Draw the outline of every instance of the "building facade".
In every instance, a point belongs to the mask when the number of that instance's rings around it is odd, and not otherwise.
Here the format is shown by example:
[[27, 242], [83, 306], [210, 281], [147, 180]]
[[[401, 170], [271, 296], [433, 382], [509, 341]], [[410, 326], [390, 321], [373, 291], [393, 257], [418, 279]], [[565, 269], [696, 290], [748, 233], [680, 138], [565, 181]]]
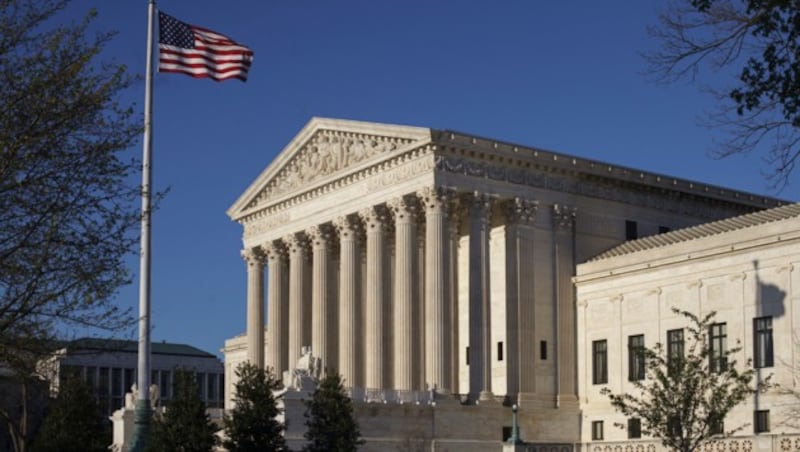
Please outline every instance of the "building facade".
[[[52, 394], [57, 394], [59, 385], [62, 380], [71, 376], [78, 376], [88, 383], [99, 404], [102, 413], [108, 415], [124, 406], [126, 393], [131, 392], [132, 387], [137, 380], [137, 358], [138, 342], [128, 340], [87, 339], [78, 339], [68, 343], [62, 348], [55, 351], [51, 357], [40, 364], [43, 374], [48, 375]], [[173, 398], [173, 376], [176, 369], [184, 369], [194, 373], [199, 387], [201, 398], [209, 408], [222, 408], [224, 403], [224, 373], [222, 363], [216, 356], [188, 345], [160, 342], [154, 342], [151, 346], [151, 382], [158, 387], [158, 401], [167, 402]]]
[[[294, 368], [303, 347], [308, 345], [325, 367], [341, 373], [355, 401], [387, 405], [455, 401], [465, 409], [518, 406], [523, 429], [542, 441], [575, 442], [581, 437], [576, 306], [572, 279], [576, 265], [625, 241], [780, 205], [776, 200], [656, 174], [444, 130], [315, 118], [293, 139], [229, 209], [228, 215], [244, 227], [242, 255], [247, 269], [247, 332], [236, 352], [280, 375]], [[502, 438], [502, 421], [488, 422], [489, 413], [473, 426], [467, 418], [452, 435], [478, 440]], [[227, 379], [226, 400], [230, 399], [232, 379]], [[547, 422], [557, 419], [562, 428], [549, 428]], [[499, 409], [497, 416], [510, 418], [510, 411]]]
[[605, 451], [627, 442], [657, 446], [636, 429], [618, 428], [613, 425], [635, 425], [614, 410], [600, 390], [607, 387], [617, 394], [634, 391], [631, 381], [647, 377], [636, 364], [634, 343], [651, 348], [660, 342], [668, 353], [674, 353], [686, 339], [687, 318], [673, 312], [673, 308], [700, 316], [716, 312], [708, 334], [712, 354], [739, 346], [741, 350], [733, 356], [738, 367], [753, 366], [756, 371], [755, 380], [769, 379], [774, 386], [765, 393], [752, 396], [729, 412], [722, 425], [725, 431], [743, 427], [734, 437], [718, 441], [713, 450], [723, 452], [742, 450], [800, 450], [800, 395], [797, 378], [800, 367], [800, 292], [794, 289], [800, 287], [800, 205], [793, 204], [773, 209], [701, 225], [620, 245], [578, 266], [575, 281], [577, 294], [578, 360], [582, 415], [581, 441], [590, 445], [589, 451]]

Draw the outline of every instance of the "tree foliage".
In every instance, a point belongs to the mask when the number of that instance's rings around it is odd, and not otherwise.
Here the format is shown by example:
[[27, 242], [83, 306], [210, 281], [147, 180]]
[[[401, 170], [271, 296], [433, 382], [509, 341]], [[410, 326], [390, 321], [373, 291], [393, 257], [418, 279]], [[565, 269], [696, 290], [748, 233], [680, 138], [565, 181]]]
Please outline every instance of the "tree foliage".
[[715, 316], [714, 312], [700, 318], [691, 313], [672, 308], [674, 312], [686, 318], [691, 324], [684, 329], [687, 340], [684, 346], [684, 353], [668, 356], [660, 342], [653, 349], [643, 349], [647, 379], [630, 382], [636, 390], [615, 395], [607, 388], [602, 389], [614, 407], [627, 417], [640, 419], [643, 433], [660, 439], [665, 447], [683, 452], [698, 451], [703, 442], [717, 434], [730, 435], [742, 429], [744, 425], [730, 427], [723, 424], [725, 417], [734, 407], [756, 392], [767, 388], [768, 378], [751, 386], [755, 372], [748, 361], [742, 370], [733, 357], [742, 349], [735, 347], [726, 349], [713, 357], [716, 364], [712, 364], [712, 352], [709, 345], [708, 333]]
[[88, 385], [80, 377], [71, 377], [64, 380], [60, 385], [58, 395], [52, 402], [33, 443], [32, 452], [106, 452], [111, 441], [111, 432], [109, 423], [104, 420]]
[[730, 86], [710, 88], [721, 100], [719, 111], [711, 115], [709, 124], [723, 129], [730, 135], [714, 152], [720, 157], [759, 150], [765, 150], [764, 158], [770, 168], [768, 176], [775, 188], [781, 188], [787, 183], [800, 154], [800, 0], [673, 0], [669, 7], [659, 15], [659, 26], [650, 28], [650, 33], [661, 42], [660, 49], [646, 55], [652, 73], [662, 80], [672, 81], [686, 77], [693, 78], [706, 68], [715, 74], [730, 67], [738, 77]]
[[128, 313], [119, 311], [109, 300], [120, 286], [130, 281], [123, 257], [135, 250], [139, 214], [136, 204], [141, 189], [132, 176], [140, 170], [135, 161], [122, 155], [135, 142], [141, 129], [131, 107], [119, 104], [120, 93], [132, 83], [123, 65], [100, 61], [100, 54], [114, 33], [100, 33], [89, 37], [89, 27], [96, 14], [92, 10], [81, 22], [69, 22], [61, 17], [70, 0], [0, 0], [0, 363], [31, 345], [30, 337], [39, 343], [70, 327], [93, 327], [115, 330], [131, 321]]
[[303, 450], [313, 452], [333, 451], [342, 452], [355, 451], [359, 445], [363, 443], [353, 409], [352, 401], [345, 391], [341, 377], [338, 373], [327, 373], [325, 377], [320, 381], [310, 400], [305, 401], [306, 407], [305, 413], [307, 429], [305, 437], [309, 442]]
[[224, 422], [227, 438], [224, 442], [224, 447], [231, 452], [279, 451], [288, 450], [283, 435], [284, 426], [276, 418], [280, 413], [273, 391], [279, 388], [279, 383], [269, 371], [260, 368], [246, 361], [237, 367], [236, 372], [238, 380], [235, 384], [234, 407], [225, 418]]
[[152, 426], [152, 431], [147, 448], [148, 452], [206, 452], [211, 451], [218, 441], [215, 435], [217, 430], [206, 411], [206, 406], [199, 396], [199, 389], [195, 381], [193, 373], [185, 370], [177, 369], [174, 374], [174, 397], [167, 405], [164, 412], [155, 416]]

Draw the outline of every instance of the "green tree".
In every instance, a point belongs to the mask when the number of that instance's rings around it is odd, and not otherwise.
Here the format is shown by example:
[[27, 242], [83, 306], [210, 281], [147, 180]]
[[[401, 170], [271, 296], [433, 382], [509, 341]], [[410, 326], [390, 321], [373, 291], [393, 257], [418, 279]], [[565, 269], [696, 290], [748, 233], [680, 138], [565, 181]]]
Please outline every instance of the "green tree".
[[238, 380], [235, 384], [234, 407], [224, 420], [227, 439], [223, 442], [225, 447], [231, 452], [279, 451], [288, 450], [283, 435], [284, 426], [276, 418], [281, 412], [277, 406], [273, 391], [279, 388], [279, 383], [269, 371], [261, 369], [246, 361], [237, 367], [236, 372]]
[[328, 372], [319, 383], [310, 400], [305, 401], [306, 407], [305, 413], [307, 430], [304, 436], [310, 442], [304, 447], [305, 451], [313, 452], [334, 451], [343, 452], [356, 450], [359, 445], [363, 444], [357, 422], [355, 418], [352, 401], [345, 391], [341, 377], [338, 373]]
[[[754, 151], [765, 152], [765, 159], [770, 167], [768, 177], [774, 188], [781, 188], [787, 183], [800, 154], [800, 2], [796, 0], [675, 0], [659, 16], [659, 25], [649, 28], [650, 34], [661, 42], [660, 48], [645, 55], [650, 65], [650, 72], [663, 82], [686, 78], [693, 79], [706, 71], [715, 74], [731, 71], [732, 79], [729, 86], [706, 87], [720, 99], [719, 110], [711, 114], [708, 124], [726, 131], [728, 136], [713, 152], [718, 158]], [[717, 78], [714, 84], [726, 83]]]
[[[627, 417], [640, 420], [643, 433], [660, 439], [665, 447], [683, 452], [698, 451], [702, 443], [715, 435], [730, 435], [742, 429], [744, 425], [730, 427], [723, 424], [725, 417], [734, 407], [756, 392], [766, 389], [769, 384], [768, 378], [751, 386], [755, 372], [748, 361], [741, 370], [733, 358], [741, 349], [738, 345], [732, 348], [712, 350], [709, 341], [710, 327], [714, 324], [715, 312], [700, 318], [691, 313], [673, 308], [673, 312], [686, 318], [690, 324], [683, 330], [687, 339], [680, 351], [667, 352], [661, 343], [657, 343], [653, 349], [646, 348], [642, 350], [645, 362], [646, 378], [630, 382], [636, 390], [615, 395], [607, 387], [601, 391], [609, 397], [615, 409]], [[621, 429], [627, 425], [616, 424]]]
[[106, 452], [111, 441], [110, 425], [103, 418], [89, 387], [80, 377], [68, 377], [60, 385], [58, 395], [52, 402], [41, 426], [34, 440], [31, 448], [33, 452]]
[[152, 426], [152, 433], [147, 448], [148, 452], [204, 452], [211, 451], [218, 441], [215, 435], [217, 428], [211, 421], [206, 411], [206, 407], [199, 395], [199, 389], [192, 372], [179, 369], [174, 372], [174, 397], [166, 406], [164, 412], [155, 416]]

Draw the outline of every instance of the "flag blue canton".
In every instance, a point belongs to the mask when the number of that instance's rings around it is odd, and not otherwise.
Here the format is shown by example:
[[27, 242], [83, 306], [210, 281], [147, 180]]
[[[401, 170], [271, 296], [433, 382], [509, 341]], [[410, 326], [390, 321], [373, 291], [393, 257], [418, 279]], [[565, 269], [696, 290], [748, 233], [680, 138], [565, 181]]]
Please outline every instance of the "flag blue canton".
[[159, 11], [159, 42], [163, 44], [189, 49], [194, 48], [195, 41], [193, 33], [189, 25]]

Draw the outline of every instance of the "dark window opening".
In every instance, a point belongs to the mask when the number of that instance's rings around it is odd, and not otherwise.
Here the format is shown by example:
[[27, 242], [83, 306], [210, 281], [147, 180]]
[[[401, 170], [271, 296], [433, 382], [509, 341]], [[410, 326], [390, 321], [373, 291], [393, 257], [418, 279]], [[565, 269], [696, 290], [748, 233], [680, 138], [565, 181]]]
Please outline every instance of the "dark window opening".
[[671, 231], [671, 228], [666, 226], [659, 226], [658, 231], [659, 234], [667, 233]]
[[593, 358], [593, 384], [606, 384], [608, 380], [607, 351], [607, 340], [598, 340], [592, 342]]
[[497, 357], [498, 361], [503, 361], [503, 342], [501, 341], [497, 343]]
[[754, 425], [755, 433], [764, 433], [770, 431], [769, 418], [769, 410], [756, 410], [754, 417]]
[[603, 440], [604, 436], [603, 421], [593, 421], [592, 424], [592, 440]]
[[638, 225], [636, 221], [626, 220], [625, 224], [626, 236], [626, 240], [633, 240], [638, 238]]
[[684, 356], [684, 334], [683, 329], [677, 329], [667, 331], [667, 357], [668, 371], [672, 376], [677, 369], [680, 364]]
[[710, 347], [709, 360], [709, 365], [711, 372], [718, 373], [724, 372], [727, 368], [726, 339], [727, 341], [726, 327], [726, 323], [718, 323], [710, 325], [709, 329], [709, 343]]
[[641, 438], [641, 423], [640, 419], [636, 418], [628, 419], [627, 432], [628, 430], [628, 438], [634, 439], [637, 438]]
[[466, 365], [469, 366], [470, 364], [470, 348], [468, 345], [466, 348]]
[[547, 342], [543, 340], [541, 341], [540, 342], [540, 359], [543, 360], [547, 360]]
[[772, 367], [774, 363], [772, 324], [772, 317], [761, 317], [754, 319], [753, 323], [754, 339], [754, 367], [759, 368]]
[[644, 335], [635, 335], [629, 336], [628, 343], [628, 367], [629, 373], [628, 377], [629, 381], [643, 380], [645, 377], [645, 358]]

